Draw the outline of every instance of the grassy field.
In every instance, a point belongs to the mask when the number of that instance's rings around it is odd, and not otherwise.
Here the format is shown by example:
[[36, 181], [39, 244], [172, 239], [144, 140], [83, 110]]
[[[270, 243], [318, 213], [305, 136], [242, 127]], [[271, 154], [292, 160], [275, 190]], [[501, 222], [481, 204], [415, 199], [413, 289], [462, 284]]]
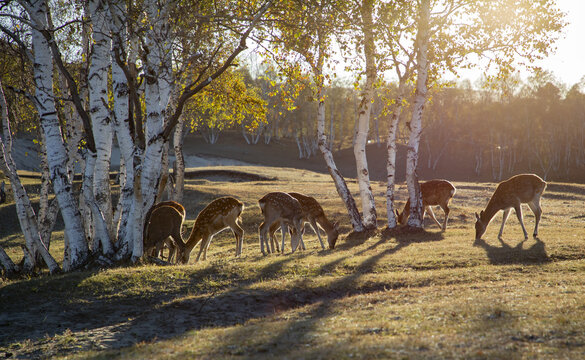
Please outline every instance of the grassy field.
[[[179, 266], [140, 265], [0, 283], [0, 357], [25, 358], [177, 358], [181, 359], [254, 358], [336, 359], [365, 358], [513, 358], [584, 358], [585, 352], [585, 185], [549, 183], [542, 201], [543, 214], [539, 238], [524, 241], [516, 216], [509, 217], [502, 242], [497, 239], [501, 215], [495, 218], [481, 241], [474, 241], [474, 212], [483, 208], [496, 186], [492, 183], [457, 183], [447, 232], [442, 232], [427, 218], [425, 232], [416, 234], [385, 233], [385, 184], [373, 183], [379, 214], [379, 231], [368, 234], [352, 234], [345, 210], [328, 175], [303, 170], [262, 167], [236, 167], [238, 171], [263, 175], [272, 180], [246, 181], [233, 177], [193, 175], [187, 182], [185, 203], [189, 229], [197, 213], [212, 199], [226, 195], [238, 196], [246, 205], [243, 216], [245, 235], [243, 257], [235, 258], [235, 239], [229, 230], [215, 236], [206, 261]], [[298, 191], [318, 198], [331, 220], [340, 221], [341, 234], [336, 250], [321, 250], [316, 236], [308, 229], [305, 238], [307, 249], [293, 254], [261, 256], [256, 230], [262, 218], [256, 201], [269, 191]], [[2, 230], [0, 242], [14, 259], [19, 259], [21, 238], [17, 230]], [[51, 249], [56, 258], [62, 259], [62, 233], [57, 232]], [[531, 234], [535, 219], [525, 205], [525, 224]], [[398, 186], [398, 204], [405, 204], [406, 187]], [[4, 204], [2, 226], [8, 222]], [[357, 195], [357, 184], [350, 183], [351, 190]], [[441, 221], [442, 210], [434, 211]]]

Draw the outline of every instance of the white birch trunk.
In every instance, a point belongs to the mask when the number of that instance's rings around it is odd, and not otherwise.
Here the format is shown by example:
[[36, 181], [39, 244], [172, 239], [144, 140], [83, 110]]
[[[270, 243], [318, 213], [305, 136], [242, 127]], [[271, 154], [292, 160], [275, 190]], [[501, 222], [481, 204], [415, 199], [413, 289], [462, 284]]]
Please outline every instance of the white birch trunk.
[[113, 124], [121, 155], [121, 165], [120, 172], [124, 174], [120, 178], [120, 196], [118, 208], [120, 209], [119, 221], [116, 227], [118, 229], [117, 242], [119, 252], [118, 257], [123, 258], [130, 256], [132, 233], [133, 219], [130, 215], [133, 201], [134, 183], [134, 172], [133, 163], [134, 145], [130, 129], [129, 100], [129, 89], [126, 77], [123, 70], [115, 60], [116, 55], [126, 53], [125, 48], [126, 33], [125, 22], [125, 1], [110, 0], [110, 32], [112, 36], [112, 81], [114, 105], [114, 113]]
[[[90, 14], [93, 27], [93, 49], [91, 53], [88, 81], [89, 89], [89, 113], [91, 117], [96, 150], [96, 154], [94, 174], [94, 190], [95, 200], [108, 225], [108, 233], [111, 238], [115, 237], [113, 226], [113, 214], [109, 174], [111, 157], [112, 141], [112, 128], [108, 105], [108, 74], [110, 63], [110, 44], [106, 20], [108, 9], [104, 0], [90, 0], [89, 5]], [[94, 221], [102, 221], [99, 219], [94, 216]], [[96, 228], [101, 225], [95, 224]]]
[[[162, 105], [164, 96], [170, 97], [170, 92], [163, 91], [163, 97], [161, 97], [161, 88], [159, 83], [160, 65], [163, 58], [159, 41], [163, 24], [163, 18], [167, 13], [159, 8], [154, 0], [149, 0], [146, 5], [149, 19], [153, 24], [147, 33], [146, 43], [149, 53], [145, 67], [145, 97], [146, 119], [146, 147], [141, 166], [140, 187], [142, 192], [139, 197], [135, 195], [135, 199], [140, 198], [142, 204], [135, 203], [134, 213], [143, 213], [153, 205], [158, 191], [161, 173], [161, 164], [164, 141], [162, 134], [165, 109]], [[142, 244], [143, 240], [141, 236], [142, 230], [138, 233], [135, 232], [133, 237], [134, 241], [132, 260], [137, 261], [142, 255]], [[137, 223], [133, 227], [137, 230]]]
[[397, 220], [395, 214], [394, 204], [395, 196], [396, 166], [397, 147], [396, 143], [398, 126], [403, 107], [402, 103], [404, 94], [404, 83], [402, 80], [399, 86], [398, 93], [391, 117], [387, 140], [387, 185], [386, 196], [387, 218], [387, 226], [390, 230], [397, 226]]
[[410, 134], [407, 149], [406, 178], [410, 201], [410, 216], [407, 223], [410, 227], [422, 229], [422, 197], [416, 171], [418, 160], [420, 139], [422, 131], [422, 116], [427, 98], [428, 61], [427, 57], [429, 34], [430, 6], [430, 0], [422, 0], [420, 6], [417, 40], [417, 75], [416, 90], [414, 100], [412, 116], [410, 124]]
[[5, 270], [5, 275], [10, 278], [12, 276], [20, 271], [19, 267], [15, 264], [7, 254], [4, 249], [0, 245], [0, 264]]
[[173, 137], [173, 142], [175, 158], [175, 162], [173, 168], [173, 173], [175, 180], [174, 190], [173, 195], [171, 199], [177, 202], [182, 203], [183, 200], [184, 188], [185, 164], [183, 151], [184, 129], [184, 122], [182, 118], [181, 118], [175, 129]]
[[[58, 265], [42, 242], [39, 231], [35, 214], [26, 191], [17, 174], [17, 168], [11, 154], [12, 148], [12, 139], [7, 106], [4, 95], [2, 85], [0, 80], [0, 116], [2, 123], [2, 133], [0, 137], [0, 168], [9, 178], [14, 197], [18, 219], [25, 238], [25, 242], [30, 251], [38, 251], [46, 264], [51, 274], [60, 270]], [[14, 270], [9, 263], [3, 261], [6, 270], [10, 271]], [[29, 266], [35, 267], [34, 263]], [[34, 256], [31, 261], [35, 261]], [[32, 268], [24, 270], [32, 270]]]
[[362, 221], [361, 216], [358, 210], [354, 199], [343, 177], [337, 168], [331, 151], [327, 145], [327, 137], [325, 133], [325, 104], [319, 93], [320, 100], [318, 106], [317, 120], [318, 124], [319, 149], [323, 155], [330, 174], [335, 184], [338, 193], [345, 205], [354, 231], [361, 232], [365, 230]]
[[[41, 130], [43, 149], [41, 152], [41, 169], [42, 173], [41, 177], [42, 181], [39, 203], [38, 222], [38, 230], [43, 243], [48, 251], [50, 248], [51, 235], [59, 212], [58, 202], [54, 199], [49, 201], [50, 184], [49, 179], [49, 170], [48, 163], [44, 146], [46, 142], [44, 139], [44, 134]], [[40, 255], [39, 250], [42, 250], [33, 243], [29, 250], [37, 261]]]
[[47, 8], [44, 1], [36, 0], [24, 5], [35, 25], [32, 31], [32, 40], [34, 52], [34, 75], [36, 92], [35, 97], [41, 121], [41, 125], [46, 136], [47, 155], [54, 191], [59, 203], [61, 211], [65, 224], [65, 235], [68, 242], [65, 251], [63, 266], [65, 271], [74, 270], [84, 263], [88, 255], [88, 247], [85, 239], [84, 230], [80, 213], [76, 205], [71, 181], [67, 173], [67, 154], [54, 101], [52, 84], [53, 76], [53, 63], [49, 46], [44, 37], [38, 29], [45, 29], [47, 25]]
[[142, 155], [138, 149], [135, 153], [133, 165], [132, 165], [135, 170], [134, 179], [134, 194], [131, 212], [132, 216], [132, 234], [133, 242], [129, 245], [132, 245], [131, 251], [132, 255], [131, 259], [134, 263], [139, 260], [143, 253], [143, 214], [145, 213], [143, 204], [142, 191], [142, 169], [143, 167], [140, 163]]
[[357, 177], [362, 205], [363, 219], [363, 224], [366, 229], [375, 229], [377, 226], [377, 216], [375, 206], [375, 202], [371, 187], [366, 152], [366, 148], [369, 131], [369, 125], [374, 92], [374, 85], [377, 75], [375, 60], [375, 54], [373, 33], [372, 12], [373, 10], [371, 1], [364, 1], [361, 7], [362, 22], [364, 37], [364, 52], [366, 63], [366, 81], [362, 95], [362, 99], [359, 105], [354, 146], [354, 154], [356, 162]]
[[[107, 223], [103, 214], [100, 209], [92, 191], [89, 187], [83, 190], [83, 197], [84, 195], [86, 205], [90, 208], [94, 226], [94, 235], [92, 239], [94, 253], [100, 247], [104, 255], [109, 255], [113, 254], [113, 247], [111, 239], [108, 232]], [[89, 177], [95, 174], [96, 155], [89, 152], [87, 152], [85, 164], [85, 177]], [[91, 185], [91, 180], [86, 183]]]

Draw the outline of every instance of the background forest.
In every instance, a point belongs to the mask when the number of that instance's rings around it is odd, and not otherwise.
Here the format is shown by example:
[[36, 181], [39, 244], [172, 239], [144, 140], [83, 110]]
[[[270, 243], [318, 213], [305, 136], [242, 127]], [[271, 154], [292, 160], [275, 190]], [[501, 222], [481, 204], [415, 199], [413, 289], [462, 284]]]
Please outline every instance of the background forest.
[[[582, 82], [564, 85], [549, 72], [538, 72], [524, 81], [517, 77], [495, 85], [484, 82], [472, 84], [467, 80], [456, 83], [446, 83], [433, 90], [423, 118], [423, 131], [421, 139], [421, 158], [419, 172], [423, 178], [441, 177], [463, 181], [500, 181], [520, 172], [538, 173], [547, 180], [574, 182], [585, 182], [585, 96]], [[261, 142], [268, 144], [275, 139], [289, 139], [297, 143], [298, 159], [319, 157], [315, 116], [316, 105], [307, 92], [297, 98], [292, 111], [267, 93], [269, 86], [264, 77], [253, 79], [247, 69], [242, 69], [248, 86], [257, 89], [269, 106], [266, 120], [253, 130], [247, 129], [245, 120], [241, 126], [219, 121], [214, 126], [193, 117], [190, 130], [200, 133], [209, 145], [216, 142], [222, 131], [241, 132], [249, 145]], [[351, 86], [338, 86], [328, 89], [325, 103], [328, 137], [334, 151], [339, 152], [339, 164], [342, 168], [354, 161], [341, 150], [353, 148], [356, 133], [359, 92]], [[391, 116], [385, 104], [396, 97], [396, 90], [391, 83], [388, 88], [378, 89], [373, 103], [368, 140], [368, 154], [372, 179], [385, 180], [385, 145]], [[408, 141], [408, 129], [406, 123], [400, 123], [397, 140], [399, 145], [405, 146]], [[398, 174], [399, 181], [404, 181], [404, 163], [405, 151], [403, 147], [399, 149]]]

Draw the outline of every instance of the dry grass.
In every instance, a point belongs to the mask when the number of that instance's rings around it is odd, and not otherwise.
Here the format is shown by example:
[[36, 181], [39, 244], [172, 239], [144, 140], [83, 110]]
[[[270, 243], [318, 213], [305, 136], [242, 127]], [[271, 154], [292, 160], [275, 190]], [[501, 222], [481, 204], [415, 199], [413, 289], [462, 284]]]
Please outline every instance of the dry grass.
[[[428, 220], [426, 232], [418, 234], [389, 234], [384, 231], [384, 184], [373, 184], [379, 210], [380, 230], [368, 235], [352, 234], [343, 207], [328, 176], [301, 170], [258, 167], [237, 167], [242, 171], [258, 173], [277, 180], [244, 182], [192, 179], [187, 182], [185, 203], [189, 229], [196, 214], [213, 198], [225, 195], [237, 196], [247, 205], [244, 214], [245, 244], [243, 257], [235, 259], [235, 239], [228, 230], [214, 237], [206, 262], [181, 266], [138, 266], [6, 282], [0, 286], [0, 354], [22, 357], [113, 358], [342, 358], [582, 358], [585, 354], [585, 307], [582, 295], [585, 291], [585, 185], [550, 183], [542, 202], [544, 211], [539, 238], [524, 241], [518, 221], [511, 215], [502, 242], [497, 239], [501, 215], [489, 226], [483, 241], [474, 241], [473, 213], [484, 207], [496, 184], [486, 183], [455, 183], [458, 190], [453, 202], [448, 230], [442, 233]], [[283, 255], [261, 256], [256, 228], [262, 220], [256, 200], [269, 191], [300, 191], [319, 199], [332, 220], [341, 221], [342, 234], [335, 250], [321, 250], [315, 235], [307, 231], [307, 251]], [[0, 242], [16, 254], [18, 238], [4, 237]], [[531, 232], [534, 218], [525, 206], [525, 224]], [[407, 192], [402, 185], [399, 190], [399, 204], [403, 204]], [[356, 183], [350, 183], [352, 191], [358, 192]]]

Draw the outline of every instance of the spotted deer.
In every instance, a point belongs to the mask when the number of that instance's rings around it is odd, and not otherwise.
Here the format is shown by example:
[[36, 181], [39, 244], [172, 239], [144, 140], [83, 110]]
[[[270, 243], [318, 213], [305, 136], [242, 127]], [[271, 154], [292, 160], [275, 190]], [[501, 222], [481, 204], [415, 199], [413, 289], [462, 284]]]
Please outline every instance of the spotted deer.
[[159, 241], [161, 248], [164, 240], [170, 237], [177, 248], [177, 261], [184, 264], [189, 262], [191, 250], [201, 242], [201, 247], [196, 261], [199, 261], [201, 254], [206, 261], [206, 253], [213, 236], [224, 229], [231, 228], [236, 238], [236, 256], [240, 256], [242, 251], [244, 231], [241, 227], [241, 214], [244, 207], [243, 203], [232, 197], [222, 197], [211, 202], [199, 213], [189, 236], [185, 242], [181, 235], [181, 230], [184, 217], [174, 206], [161, 206], [154, 209], [151, 214], [145, 238], [149, 240], [149, 244]]
[[[259, 229], [261, 251], [265, 255], [275, 250], [269, 246], [267, 236], [273, 223], [278, 225], [282, 231], [282, 244], [281, 249], [284, 254], [284, 247], [285, 235], [288, 231], [288, 227], [291, 226], [291, 249], [293, 253], [302, 241], [303, 210], [298, 200], [286, 193], [282, 192], [272, 192], [267, 194], [259, 200], [259, 205], [264, 216], [264, 222], [260, 224]], [[267, 252], [263, 249], [266, 243]]]
[[244, 209], [244, 204], [236, 198], [227, 196], [219, 198], [214, 200], [205, 207], [198, 215], [189, 237], [185, 243], [181, 261], [183, 263], [188, 263], [192, 249], [201, 243], [199, 252], [196, 259], [197, 263], [203, 253], [203, 260], [206, 260], [207, 251], [214, 235], [228, 228], [231, 229], [236, 239], [236, 256], [240, 256], [242, 252], [244, 231], [241, 226], [241, 215]]
[[169, 262], [173, 261], [172, 256], [178, 261], [182, 255], [184, 246], [181, 231], [185, 216], [184, 208], [182, 206], [158, 205], [150, 209], [147, 215], [147, 221], [145, 225], [143, 250], [144, 254], [157, 257], [162, 249], [163, 245], [170, 242]]
[[475, 226], [476, 232], [476, 240], [479, 240], [485, 232], [488, 225], [498, 211], [503, 210], [503, 218], [498, 238], [502, 239], [504, 227], [510, 212], [513, 207], [523, 231], [525, 239], [528, 239], [528, 234], [524, 225], [521, 204], [526, 203], [535, 215], [535, 226], [533, 236], [537, 238], [538, 232], [538, 228], [542, 213], [540, 202], [541, 197], [547, 185], [547, 183], [538, 176], [534, 174], [521, 174], [512, 177], [498, 184], [484, 211], [481, 211], [479, 215], [475, 212], [476, 220]]
[[[426, 211], [432, 219], [442, 231], [445, 231], [447, 226], [448, 218], [450, 212], [449, 203], [456, 192], [456, 188], [447, 180], [434, 179], [420, 184], [423, 207], [423, 219]], [[396, 209], [397, 220], [399, 224], [406, 224], [410, 214], [410, 200], [409, 198], [403, 209], [402, 214]], [[435, 216], [432, 207], [438, 205], [443, 209], [445, 216], [443, 224], [441, 225]]]
[[[147, 227], [150, 221], [152, 212], [157, 208], [164, 206], [169, 206], [175, 208], [179, 213], [182, 217], [182, 223], [183, 225], [186, 214], [185, 208], [179, 202], [168, 200], [170, 201], [165, 201], [154, 204], [147, 212], [145, 218], [144, 230], [144, 234], [147, 234]], [[179, 259], [178, 249], [174, 241], [172, 241], [167, 237], [159, 247], [161, 247], [157, 253], [151, 252], [150, 254], [144, 253], [148, 255], [156, 257], [160, 256], [162, 257], [164, 245], [169, 249], [169, 254], [168, 259], [170, 263], [175, 259]], [[167, 209], [156, 215], [160, 218], [162, 213], [167, 213], [167, 216], [173, 217], [176, 214]], [[182, 226], [181, 228], [181, 234], [182, 232]]]
[[[323, 209], [319, 203], [315, 198], [302, 194], [294, 192], [287, 193], [297, 200], [301, 205], [303, 216], [303, 223], [308, 222], [313, 230], [317, 235], [323, 250], [325, 249], [324, 243], [319, 232], [319, 226], [326, 232], [329, 249], [334, 249], [339, 234], [338, 232], [337, 223], [333, 224], [329, 221], [324, 213]], [[270, 232], [271, 244], [276, 230], [278, 229], [279, 223], [275, 223], [270, 226]], [[301, 248], [304, 249], [304, 243], [301, 243]], [[276, 245], [276, 250], [278, 251], [278, 245]]]

